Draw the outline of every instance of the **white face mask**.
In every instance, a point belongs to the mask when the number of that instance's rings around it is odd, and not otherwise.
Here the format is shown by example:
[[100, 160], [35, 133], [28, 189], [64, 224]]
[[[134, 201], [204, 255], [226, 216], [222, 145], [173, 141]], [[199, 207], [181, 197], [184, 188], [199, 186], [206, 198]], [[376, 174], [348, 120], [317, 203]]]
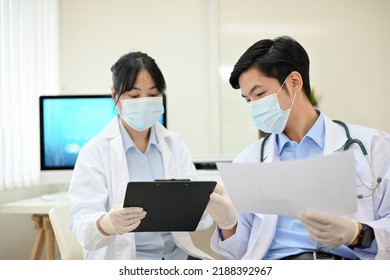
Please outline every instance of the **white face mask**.
[[292, 107], [294, 103], [296, 94], [295, 93], [292, 103], [290, 107], [284, 111], [280, 107], [280, 105], [277, 96], [280, 91], [283, 87], [286, 81], [286, 79], [280, 88], [277, 92], [265, 97], [255, 101], [249, 103], [251, 114], [252, 120], [257, 128], [266, 133], [281, 133], [284, 129], [288, 120]]
[[157, 97], [148, 97], [132, 99], [127, 99], [121, 100], [122, 110], [121, 117], [129, 126], [138, 131], [144, 131], [148, 129], [157, 122], [159, 118], [164, 112], [164, 108], [163, 104], [162, 95]]

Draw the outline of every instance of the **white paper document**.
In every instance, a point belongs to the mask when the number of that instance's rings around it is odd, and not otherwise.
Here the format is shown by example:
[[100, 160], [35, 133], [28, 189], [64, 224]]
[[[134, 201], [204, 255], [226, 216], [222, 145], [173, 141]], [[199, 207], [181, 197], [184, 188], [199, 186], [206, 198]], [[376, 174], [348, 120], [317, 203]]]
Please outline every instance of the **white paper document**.
[[239, 212], [244, 212], [287, 215], [296, 215], [297, 211], [316, 210], [340, 215], [357, 212], [357, 195], [355, 183], [356, 177], [354, 163], [354, 156], [352, 151], [346, 151], [322, 157], [302, 160], [283, 161], [268, 163], [217, 163], [217, 167], [220, 173], [223, 183], [226, 188], [233, 203]]

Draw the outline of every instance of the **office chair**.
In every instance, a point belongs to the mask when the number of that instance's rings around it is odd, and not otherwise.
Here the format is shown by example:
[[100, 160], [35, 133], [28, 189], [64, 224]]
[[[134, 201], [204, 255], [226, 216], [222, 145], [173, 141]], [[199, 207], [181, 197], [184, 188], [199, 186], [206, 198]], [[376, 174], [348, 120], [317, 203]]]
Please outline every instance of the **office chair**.
[[62, 260], [83, 260], [83, 249], [79, 242], [74, 235], [72, 231], [68, 228], [68, 224], [69, 214], [70, 210], [69, 205], [62, 205], [50, 209], [49, 213], [49, 217], [59, 249]]

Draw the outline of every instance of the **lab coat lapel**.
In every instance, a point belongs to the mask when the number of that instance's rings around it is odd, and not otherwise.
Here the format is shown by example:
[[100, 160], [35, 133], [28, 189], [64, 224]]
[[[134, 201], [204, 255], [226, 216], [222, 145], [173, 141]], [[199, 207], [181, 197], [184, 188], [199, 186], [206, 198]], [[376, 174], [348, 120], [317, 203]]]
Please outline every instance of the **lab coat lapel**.
[[272, 134], [268, 139], [265, 144], [264, 151], [264, 162], [271, 162], [278, 161], [280, 160], [278, 156], [277, 155], [276, 134]]
[[111, 158], [110, 167], [110, 172], [106, 172], [106, 174], [112, 174], [112, 178], [107, 179], [111, 181], [111, 184], [113, 195], [112, 207], [118, 204], [123, 204], [123, 198], [125, 195], [127, 183], [130, 181], [129, 177], [127, 163], [124, 152], [123, 147], [122, 139], [119, 127], [119, 117], [110, 122], [107, 127], [101, 135], [101, 137], [108, 139], [110, 144], [110, 160]]
[[163, 162], [164, 170], [164, 175], [165, 179], [180, 179], [181, 175], [180, 170], [181, 170], [177, 165], [172, 155], [172, 150], [176, 148], [174, 146], [171, 150], [168, 146], [172, 144], [169, 140], [169, 134], [167, 130], [159, 124], [154, 125], [156, 136], [158, 144], [158, 148], [161, 153]]
[[[242, 259], [262, 259], [266, 253], [272, 241], [274, 235], [277, 222], [277, 215], [270, 215], [258, 214], [254, 213], [255, 217], [253, 221], [253, 232], [252, 234], [255, 238], [251, 240], [248, 245], [248, 250]], [[277, 154], [276, 135], [272, 134], [268, 139], [265, 144], [264, 149], [264, 163], [270, 162], [281, 161]]]
[[274, 215], [254, 214], [255, 216], [252, 227], [253, 231], [253, 236], [257, 236], [257, 237], [252, 244], [248, 244], [248, 250], [242, 259], [255, 260], [261, 259], [264, 257], [268, 250], [275, 234], [278, 216]]
[[111, 166], [111, 174], [113, 174], [112, 183], [113, 192], [114, 196], [114, 205], [123, 203], [123, 197], [125, 197], [125, 193], [127, 188], [127, 183], [130, 181], [127, 164], [122, 142], [120, 137], [113, 139], [110, 144], [111, 148], [111, 159], [112, 157]]
[[165, 144], [164, 142], [159, 144], [159, 147], [162, 154], [162, 157], [164, 169], [164, 173], [165, 179], [179, 179], [178, 169], [174, 162], [174, 160], [171, 153], [168, 148], [166, 142]]
[[331, 154], [339, 151], [342, 150], [344, 145], [347, 140], [347, 138], [344, 129], [339, 125], [335, 123], [325, 115], [324, 114], [325, 126], [325, 141], [323, 153], [325, 155]]

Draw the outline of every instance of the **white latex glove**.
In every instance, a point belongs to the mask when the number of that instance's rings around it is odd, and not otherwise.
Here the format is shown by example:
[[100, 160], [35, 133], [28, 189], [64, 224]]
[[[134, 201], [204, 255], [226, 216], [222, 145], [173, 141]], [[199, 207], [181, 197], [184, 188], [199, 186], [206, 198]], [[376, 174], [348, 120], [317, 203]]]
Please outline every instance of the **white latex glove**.
[[306, 228], [313, 239], [322, 245], [327, 247], [331, 249], [334, 249], [342, 245], [350, 245], [355, 239], [359, 233], [359, 229], [358, 224], [356, 221], [344, 216], [340, 217], [333, 216], [313, 211], [308, 211], [304, 213], [298, 213], [297, 216]]
[[210, 199], [208, 204], [206, 210], [212, 217], [218, 226], [222, 229], [229, 230], [233, 228], [237, 224], [238, 218], [236, 210], [225, 188], [221, 184], [217, 184], [214, 190], [214, 192], [210, 194]]
[[98, 220], [98, 224], [105, 233], [109, 235], [129, 233], [138, 227], [142, 219], [145, 217], [146, 213], [143, 208], [137, 207], [128, 207], [124, 208], [119, 205], [110, 210], [107, 214], [103, 216]]

